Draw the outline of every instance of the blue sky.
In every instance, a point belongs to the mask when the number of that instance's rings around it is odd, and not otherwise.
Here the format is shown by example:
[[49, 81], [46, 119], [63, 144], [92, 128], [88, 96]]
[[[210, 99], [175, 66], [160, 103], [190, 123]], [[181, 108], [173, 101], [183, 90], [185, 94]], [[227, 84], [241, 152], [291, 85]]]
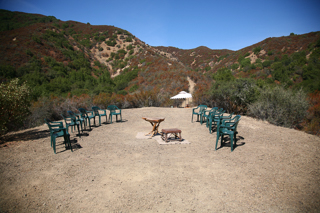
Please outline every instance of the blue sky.
[[51, 15], [63, 21], [71, 20], [94, 25], [112, 25], [127, 30], [146, 43], [152, 46], [172, 46], [184, 49], [191, 49], [200, 46], [206, 46], [212, 49], [223, 49], [238, 50], [261, 41], [269, 37], [287, 36], [291, 33], [302, 34], [316, 31], [320, 31], [320, 0], [197, 0], [89, 0], [0, 0], [0, 8], [12, 11], [17, 11], [47, 15]]

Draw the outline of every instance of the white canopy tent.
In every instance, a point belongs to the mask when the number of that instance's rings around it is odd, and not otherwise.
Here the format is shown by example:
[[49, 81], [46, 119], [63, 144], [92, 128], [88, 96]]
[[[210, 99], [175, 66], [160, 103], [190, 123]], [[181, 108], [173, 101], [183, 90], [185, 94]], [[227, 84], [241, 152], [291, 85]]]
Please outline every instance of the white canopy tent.
[[169, 99], [185, 99], [192, 98], [192, 95], [191, 94], [184, 91], [181, 91], [179, 94], [172, 97]]

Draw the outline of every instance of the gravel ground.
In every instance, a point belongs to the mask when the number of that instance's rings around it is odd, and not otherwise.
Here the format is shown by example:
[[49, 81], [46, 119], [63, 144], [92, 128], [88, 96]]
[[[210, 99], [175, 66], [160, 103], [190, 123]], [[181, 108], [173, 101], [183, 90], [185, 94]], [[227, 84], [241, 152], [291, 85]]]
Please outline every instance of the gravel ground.
[[[61, 138], [58, 139], [57, 154], [53, 153], [47, 126], [43, 125], [35, 128], [8, 134], [9, 141], [0, 145], [0, 212], [320, 212], [320, 193], [319, 150], [320, 138], [300, 131], [271, 125], [266, 122], [243, 116], [238, 127], [238, 145], [232, 153], [227, 143], [215, 152], [216, 131], [210, 135], [207, 128], [198, 122], [191, 123], [192, 108], [151, 108], [127, 109], [122, 110], [123, 122], [105, 123], [83, 133], [80, 139], [75, 133], [71, 134], [74, 151], [65, 150]], [[138, 132], [151, 132], [151, 125], [141, 118], [145, 116], [165, 117], [165, 121], [161, 123], [160, 128], [178, 128], [182, 130], [182, 137], [190, 142], [190, 144], [159, 145], [155, 139], [142, 139], [136, 137]], [[101, 120], [105, 122], [105, 117]]]

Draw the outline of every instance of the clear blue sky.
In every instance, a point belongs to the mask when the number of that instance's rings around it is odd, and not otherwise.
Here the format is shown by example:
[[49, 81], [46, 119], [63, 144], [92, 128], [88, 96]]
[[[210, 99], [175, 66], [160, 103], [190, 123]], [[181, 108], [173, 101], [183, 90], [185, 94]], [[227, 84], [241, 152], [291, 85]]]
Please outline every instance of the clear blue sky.
[[261, 41], [269, 37], [287, 36], [291, 33], [302, 34], [316, 31], [320, 31], [320, 0], [135, 0], [14, 0], [0, 0], [0, 8], [12, 11], [17, 11], [47, 15], [51, 15], [63, 21], [72, 20], [93, 25], [112, 25], [127, 30], [146, 43], [152, 46], [172, 46], [184, 49], [191, 49], [200, 46], [206, 46], [212, 49], [223, 49], [238, 50]]

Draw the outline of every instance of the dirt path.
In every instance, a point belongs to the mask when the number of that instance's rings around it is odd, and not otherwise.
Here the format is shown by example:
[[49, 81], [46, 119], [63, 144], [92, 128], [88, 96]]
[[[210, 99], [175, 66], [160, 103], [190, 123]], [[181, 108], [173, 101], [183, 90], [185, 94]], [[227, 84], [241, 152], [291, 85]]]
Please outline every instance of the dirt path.
[[[194, 88], [196, 84], [188, 75], [187, 78], [187, 79], [189, 83], [189, 93], [193, 95], [194, 91]], [[181, 106], [184, 107], [188, 104], [190, 106], [192, 103], [192, 98], [187, 99], [189, 100], [183, 100]]]
[[[194, 212], [320, 212], [320, 171], [319, 153], [320, 138], [303, 132], [271, 125], [267, 123], [243, 116], [238, 128], [238, 145], [232, 153], [228, 144], [215, 151], [216, 133], [210, 134], [207, 128], [198, 122], [191, 123], [191, 115], [192, 109], [188, 108], [152, 108], [126, 109], [122, 111], [124, 122], [116, 122], [95, 127], [80, 138], [71, 132], [74, 153], [58, 144], [56, 156], [50, 146], [49, 134], [46, 125], [13, 134], [10, 142], [0, 145], [0, 212]], [[141, 119], [144, 116], [166, 117], [165, 121], [160, 125], [160, 129], [176, 127], [182, 129], [182, 136], [192, 144], [160, 145], [153, 139], [138, 139], [137, 133], [150, 131], [152, 125]], [[58, 139], [59, 144], [62, 140]]]

